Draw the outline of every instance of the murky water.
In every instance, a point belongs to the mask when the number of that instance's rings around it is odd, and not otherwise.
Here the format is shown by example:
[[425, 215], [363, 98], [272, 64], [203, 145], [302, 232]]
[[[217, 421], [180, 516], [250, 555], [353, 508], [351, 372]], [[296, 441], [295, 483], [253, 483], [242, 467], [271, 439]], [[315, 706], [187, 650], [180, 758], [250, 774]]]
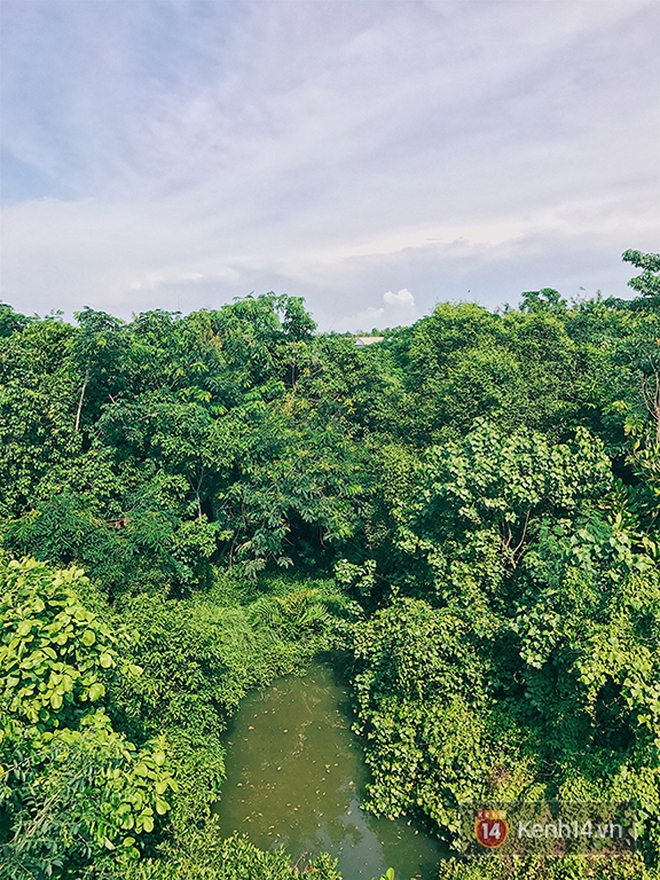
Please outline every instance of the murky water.
[[358, 738], [350, 730], [352, 719], [347, 687], [331, 664], [314, 662], [306, 676], [281, 679], [269, 688], [246, 697], [225, 737], [227, 776], [216, 811], [223, 836], [228, 836], [235, 830], [246, 833], [254, 844], [266, 850], [283, 845], [302, 869], [307, 859], [325, 850], [334, 855], [345, 880], [368, 880], [379, 877], [390, 866], [395, 869], [397, 880], [434, 879], [443, 850], [440, 843], [406, 820], [379, 819], [360, 809], [368, 776]]

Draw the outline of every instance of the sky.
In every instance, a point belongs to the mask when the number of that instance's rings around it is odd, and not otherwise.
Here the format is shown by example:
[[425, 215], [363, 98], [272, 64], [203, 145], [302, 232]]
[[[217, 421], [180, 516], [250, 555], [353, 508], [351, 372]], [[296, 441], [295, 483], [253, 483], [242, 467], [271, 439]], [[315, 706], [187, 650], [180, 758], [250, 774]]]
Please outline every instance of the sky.
[[0, 19], [0, 299], [23, 313], [73, 312], [88, 306], [128, 319], [141, 310], [215, 308], [254, 291], [303, 296], [321, 330], [364, 331], [413, 322], [443, 301], [476, 301], [491, 309], [519, 302], [521, 292], [553, 286], [567, 298], [632, 295], [625, 282], [636, 272], [620, 258], [626, 248], [660, 252], [660, 2], [656, 0], [302, 0], [248, 2], [228, 0], [2, 0]]

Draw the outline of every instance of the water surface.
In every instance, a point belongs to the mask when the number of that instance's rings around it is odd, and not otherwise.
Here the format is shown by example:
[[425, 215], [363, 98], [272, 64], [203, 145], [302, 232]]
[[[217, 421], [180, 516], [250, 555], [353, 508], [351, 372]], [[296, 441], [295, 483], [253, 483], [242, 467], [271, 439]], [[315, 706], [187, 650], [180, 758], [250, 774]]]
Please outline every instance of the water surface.
[[306, 860], [326, 850], [336, 859], [345, 880], [369, 880], [382, 874], [390, 865], [395, 869], [397, 880], [433, 880], [443, 851], [440, 843], [407, 819], [377, 818], [359, 808], [368, 778], [359, 738], [349, 729], [353, 720], [347, 687], [334, 664], [315, 662], [304, 677], [288, 677], [246, 697], [225, 736], [227, 776], [216, 811], [223, 837], [235, 831], [246, 833], [252, 843], [266, 850], [283, 845], [302, 870]]

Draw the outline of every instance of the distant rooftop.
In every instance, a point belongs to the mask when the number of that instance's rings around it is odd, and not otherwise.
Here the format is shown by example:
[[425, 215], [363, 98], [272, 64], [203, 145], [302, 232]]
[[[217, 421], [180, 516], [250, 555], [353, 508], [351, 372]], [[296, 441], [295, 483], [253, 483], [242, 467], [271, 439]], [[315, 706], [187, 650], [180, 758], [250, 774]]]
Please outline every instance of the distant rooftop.
[[354, 338], [355, 346], [364, 346], [373, 344], [381, 341], [385, 338], [381, 336], [358, 336]]

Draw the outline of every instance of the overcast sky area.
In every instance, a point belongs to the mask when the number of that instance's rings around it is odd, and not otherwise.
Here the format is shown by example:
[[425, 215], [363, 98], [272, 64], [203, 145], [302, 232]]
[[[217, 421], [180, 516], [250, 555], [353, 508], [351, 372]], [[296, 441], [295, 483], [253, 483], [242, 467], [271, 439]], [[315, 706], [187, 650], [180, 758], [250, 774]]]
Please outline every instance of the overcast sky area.
[[302, 295], [322, 330], [353, 331], [410, 323], [442, 301], [474, 300], [490, 308], [519, 302], [522, 291], [554, 286], [566, 297], [633, 295], [625, 283], [636, 271], [620, 261], [625, 248], [660, 251], [660, 3], [655, 0], [520, 0], [240, 2], [194, 0], [2, 0], [1, 188], [2, 220], [0, 299], [27, 314], [62, 309], [67, 317], [87, 305], [128, 319], [139, 310], [216, 308], [252, 291]]

